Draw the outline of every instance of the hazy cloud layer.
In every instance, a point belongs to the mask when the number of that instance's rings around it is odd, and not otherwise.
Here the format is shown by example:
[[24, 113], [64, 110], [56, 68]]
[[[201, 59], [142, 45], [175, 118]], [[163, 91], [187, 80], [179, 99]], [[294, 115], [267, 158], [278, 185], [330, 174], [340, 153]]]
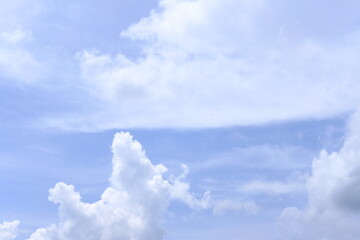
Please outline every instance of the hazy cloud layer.
[[[66, 118], [53, 118], [44, 120], [47, 125], [68, 129], [97, 130], [118, 127], [205, 127], [254, 124], [280, 120], [312, 118], [323, 118], [354, 109], [358, 95], [359, 85], [357, 79], [359, 75], [359, 35], [352, 28], [338, 37], [325, 40], [310, 30], [301, 35], [295, 32], [296, 25], [283, 8], [288, 6], [283, 2], [268, 1], [202, 0], [193, 1], [161, 0], [158, 8], [149, 15], [122, 32], [122, 36], [131, 39], [142, 47], [142, 56], [134, 59], [122, 54], [108, 54], [92, 50], [85, 50], [77, 55], [82, 74], [82, 85], [100, 105], [96, 112], [84, 116], [71, 114]], [[301, 7], [309, 7], [310, 3], [305, 1]]]
[[[50, 113], [43, 112], [39, 125], [79, 131], [96, 131], [114, 128], [147, 127], [216, 127], [234, 125], [248, 125], [290, 119], [322, 118], [356, 109], [359, 89], [359, 33], [355, 24], [358, 20], [351, 4], [345, 2], [339, 5], [333, 2], [324, 7], [322, 2], [302, 1], [293, 2], [269, 0], [195, 0], [159, 0], [157, 8], [148, 15], [121, 32], [121, 36], [135, 46], [130, 56], [126, 50], [109, 52], [84, 47], [78, 42], [73, 45], [63, 39], [61, 44], [43, 34], [50, 29], [74, 29], [77, 25], [71, 25], [68, 21], [80, 21], [80, 13], [87, 17], [86, 12], [79, 11], [77, 3], [67, 2], [68, 13], [58, 22], [46, 18], [56, 4], [45, 0], [27, 1], [2, 2], [0, 29], [1, 44], [0, 49], [0, 74], [5, 84], [46, 85], [49, 92], [59, 89], [53, 86], [64, 86], [59, 95], [67, 95], [73, 102], [72, 107]], [[323, 19], [314, 18], [316, 9], [322, 11]], [[347, 14], [347, 19], [337, 18], [335, 25], [333, 16]], [[94, 36], [102, 41], [101, 34], [92, 32]], [[66, 54], [62, 54], [67, 47], [72, 48]], [[96, 24], [96, 20], [90, 20], [89, 25]], [[58, 100], [61, 106], [67, 101]]]

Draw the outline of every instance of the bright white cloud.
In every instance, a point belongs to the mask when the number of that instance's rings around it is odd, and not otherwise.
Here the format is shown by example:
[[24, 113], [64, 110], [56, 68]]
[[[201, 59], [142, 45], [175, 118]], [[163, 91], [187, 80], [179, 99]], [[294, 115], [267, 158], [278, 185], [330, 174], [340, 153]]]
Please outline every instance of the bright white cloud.
[[161, 240], [165, 234], [161, 226], [162, 218], [172, 200], [180, 200], [193, 209], [206, 209], [211, 208], [215, 209], [239, 211], [244, 210], [252, 210], [256, 208], [256, 204], [240, 205], [218, 203], [210, 199], [209, 192], [205, 192], [203, 197], [199, 198], [189, 191], [189, 184], [183, 181], [188, 171], [187, 167], [183, 164], [184, 172], [179, 178], [172, 176], [165, 180], [163, 174], [168, 170], [162, 164], [153, 165], [147, 157], [140, 143], [133, 140], [129, 133], [117, 133], [114, 138], [112, 146], [113, 156], [113, 168], [110, 180], [110, 185], [103, 193], [99, 201], [92, 203], [82, 203], [80, 194], [74, 190], [74, 186], [59, 182], [54, 188], [50, 189], [49, 200], [59, 205], [59, 223], [46, 228], [40, 228], [32, 234], [29, 240], [57, 240], [61, 239], [78, 240], [100, 240], [128, 239], [139, 240]]
[[18, 227], [20, 223], [20, 221], [16, 220], [15, 221], [9, 222], [6, 221], [1, 224], [0, 225], [0, 240], [11, 240], [15, 239], [18, 233]]
[[205, 127], [254, 124], [282, 120], [326, 117], [353, 109], [358, 96], [359, 85], [357, 79], [359, 75], [359, 35], [351, 31], [341, 37], [340, 44], [310, 35], [299, 36], [283, 25], [287, 15], [280, 4], [272, 4], [272, 1], [204, 0], [189, 1], [177, 0], [160, 0], [158, 10], [152, 11], [150, 15], [129, 27], [122, 35], [140, 43], [143, 48], [143, 56], [136, 59], [130, 58], [122, 54], [112, 55], [94, 51], [85, 51], [77, 55], [82, 73], [82, 86], [93, 96], [95, 108], [93, 113], [82, 115], [73, 114], [45, 120], [46, 124], [67, 129], [96, 130], [120, 127]]
[[328, 153], [324, 149], [318, 158], [313, 161], [311, 177], [307, 180], [308, 205], [303, 211], [296, 208], [286, 208], [281, 215], [279, 225], [285, 239], [344, 239], [348, 240], [357, 239], [360, 233], [358, 226], [360, 222], [359, 209], [360, 211], [360, 196], [359, 191], [360, 177], [360, 152], [358, 147], [360, 143], [360, 116], [358, 113], [353, 116], [349, 129], [349, 133], [343, 147], [339, 152]]

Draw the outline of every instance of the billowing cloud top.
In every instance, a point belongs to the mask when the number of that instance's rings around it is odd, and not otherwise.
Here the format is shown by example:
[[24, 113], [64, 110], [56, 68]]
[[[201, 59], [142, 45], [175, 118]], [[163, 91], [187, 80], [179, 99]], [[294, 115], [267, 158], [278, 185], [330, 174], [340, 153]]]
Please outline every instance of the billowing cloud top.
[[215, 213], [231, 210], [236, 211], [243, 210], [252, 212], [257, 210], [257, 206], [251, 202], [239, 202], [225, 201], [215, 202], [210, 199], [210, 192], [205, 192], [203, 197], [199, 198], [189, 191], [189, 185], [183, 181], [188, 171], [187, 167], [183, 165], [184, 173], [178, 177], [172, 176], [168, 179], [164, 179], [163, 173], [167, 171], [166, 167], [162, 165], [153, 165], [146, 155], [140, 143], [133, 140], [131, 134], [122, 132], [115, 135], [112, 146], [113, 156], [113, 167], [110, 179], [110, 185], [103, 193], [99, 201], [92, 203], [82, 203], [80, 194], [76, 192], [73, 185], [68, 185], [62, 182], [58, 183], [49, 192], [49, 200], [59, 205], [59, 223], [53, 225], [46, 228], [39, 228], [30, 236], [29, 240], [116, 240], [159, 240], [164, 238], [164, 231], [161, 226], [162, 219], [171, 201], [176, 199], [181, 201], [191, 208], [196, 209], [206, 209], [213, 208]]
[[179, 198], [195, 207], [207, 208], [208, 196], [201, 200], [196, 199], [188, 192], [189, 186], [175, 177], [172, 181], [165, 180], [162, 175], [167, 169], [162, 165], [153, 165], [145, 155], [141, 145], [137, 141], [133, 141], [132, 136], [128, 133], [117, 133], [112, 144], [113, 158], [113, 170], [110, 179], [110, 185], [103, 193], [100, 200], [91, 204], [81, 202], [80, 194], [74, 190], [74, 186], [59, 182], [50, 192], [49, 200], [60, 205], [59, 209], [60, 219], [59, 224], [46, 228], [39, 229], [31, 235], [30, 240], [55, 240], [62, 239], [87, 240], [91, 239], [98, 240], [130, 239], [143, 240], [157, 240], [163, 238], [164, 232], [160, 226], [162, 215], [166, 210], [171, 199]]

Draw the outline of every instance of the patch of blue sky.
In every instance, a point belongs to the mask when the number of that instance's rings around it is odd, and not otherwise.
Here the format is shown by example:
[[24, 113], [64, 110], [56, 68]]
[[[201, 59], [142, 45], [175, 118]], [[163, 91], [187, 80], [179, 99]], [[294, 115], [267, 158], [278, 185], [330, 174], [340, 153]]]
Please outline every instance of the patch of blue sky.
[[136, 53], [136, 46], [128, 40], [120, 37], [120, 32], [124, 30], [133, 23], [138, 21], [143, 17], [148, 15], [151, 9], [157, 7], [157, 1], [153, 0], [145, 1], [133, 0], [135, 1], [116, 1], [106, 0], [101, 2], [101, 4], [94, 0], [88, 1], [80, 1], [82, 0], [70, 1], [49, 1], [38, 18], [26, 25], [30, 28], [36, 38], [36, 43], [38, 48], [47, 49], [54, 51], [58, 54], [65, 54], [66, 57], [73, 54], [82, 49], [97, 49], [101, 51], [116, 53], [122, 51], [130, 55]]

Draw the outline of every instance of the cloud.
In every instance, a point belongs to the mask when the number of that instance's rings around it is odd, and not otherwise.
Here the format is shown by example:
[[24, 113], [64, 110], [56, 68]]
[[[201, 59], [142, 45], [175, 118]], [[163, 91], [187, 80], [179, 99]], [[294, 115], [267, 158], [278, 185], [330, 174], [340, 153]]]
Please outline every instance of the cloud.
[[246, 194], [262, 194], [275, 195], [292, 194], [297, 193], [297, 194], [305, 192], [305, 185], [306, 175], [294, 174], [296, 175], [291, 177], [286, 181], [263, 181], [257, 180], [246, 183], [239, 187], [238, 190], [239, 191]]
[[[56, 21], [47, 15], [54, 5], [44, 0], [28, 1], [2, 2], [0, 29], [3, 44], [0, 48], [0, 66], [1, 84], [16, 84], [22, 86], [47, 86], [42, 89], [43, 97], [56, 92], [61, 97], [55, 98], [54, 111], [50, 113], [42, 110], [37, 125], [77, 131], [98, 131], [116, 128], [141, 128], [166, 127], [199, 128], [257, 124], [294, 119], [324, 118], [352, 110], [357, 107], [359, 87], [357, 79], [359, 75], [359, 34], [358, 29], [342, 18], [337, 21], [339, 27], [330, 29], [337, 34], [328, 35], [330, 23], [322, 19], [312, 19], [310, 15], [298, 15], [298, 9], [311, 10], [323, 7], [308, 0], [293, 5], [283, 1], [261, 0], [245, 1], [225, 0], [160, 0], [157, 8], [152, 10], [150, 14], [121, 32], [121, 36], [136, 45], [129, 55], [124, 54], [130, 50], [108, 53], [100, 50], [80, 49], [60, 38], [55, 45], [45, 32], [50, 28], [70, 29], [69, 22], [62, 19]], [[343, 7], [324, 8], [323, 15], [328, 16], [344, 12], [352, 19], [355, 15], [345, 3]], [[322, 23], [324, 28], [316, 28], [309, 19]], [[30, 40], [30, 34], [33, 38], [33, 44], [22, 40]], [[62, 99], [72, 99], [73, 104], [69, 107], [68, 100]], [[76, 60], [69, 56], [76, 52]], [[68, 8], [77, 9], [76, 3]], [[100, 34], [92, 33], [102, 40]]]
[[10, 1], [0, 0], [1, 7], [0, 14], [2, 17], [0, 20], [0, 28], [3, 31], [11, 31], [16, 28], [27, 24], [40, 14], [46, 9], [44, 0], [16, 0]]
[[16, 220], [15, 221], [9, 222], [6, 221], [1, 224], [0, 225], [0, 240], [11, 240], [16, 238], [18, 231], [18, 227], [20, 223], [20, 221]]
[[214, 206], [213, 211], [214, 214], [219, 215], [225, 214], [226, 212], [237, 211], [243, 211], [248, 212], [253, 214], [257, 213], [260, 209], [260, 207], [256, 205], [253, 201], [236, 201], [224, 200], [219, 202]]
[[297, 170], [302, 169], [307, 169], [310, 162], [314, 155], [311, 151], [302, 147], [294, 145], [295, 146], [282, 146], [271, 144], [265, 144], [263, 145], [254, 145], [243, 147], [234, 148], [229, 151], [222, 153], [215, 157], [205, 161], [197, 163], [193, 163], [191, 166], [193, 171], [202, 171], [208, 169], [212, 169], [225, 166], [229, 166], [234, 167], [238, 166], [245, 169], [271, 169], [275, 168], [284, 170], [287, 169]]
[[2, 16], [0, 20], [0, 88], [5, 84], [25, 86], [38, 84], [40, 79], [44, 78], [45, 67], [43, 62], [39, 60], [38, 54], [35, 49], [31, 44], [31, 40], [33, 40], [33, 35], [30, 28], [34, 26], [33, 24], [37, 18], [46, 10], [46, 3], [42, 0], [33, 0], [35, 1], [25, 0], [21, 1], [17, 0], [11, 1], [12, 2], [0, 0], [1, 9], [0, 10], [0, 16]]
[[210, 193], [206, 191], [201, 199], [190, 191], [190, 185], [183, 181], [188, 171], [187, 167], [183, 164], [184, 173], [178, 177], [171, 176], [166, 180], [163, 175], [167, 170], [165, 166], [161, 164], [155, 165], [147, 158], [141, 144], [133, 139], [130, 134], [121, 132], [115, 135], [112, 146], [113, 156], [112, 162], [113, 166], [112, 173], [109, 179], [110, 185], [102, 194], [100, 200], [93, 203], [85, 203], [81, 201], [80, 193], [75, 191], [75, 187], [61, 182], [56, 184], [49, 192], [49, 200], [59, 205], [59, 223], [45, 228], [39, 228], [30, 236], [29, 240], [56, 240], [60, 239], [89, 240], [112, 240], [117, 239], [156, 240], [163, 239], [164, 231], [161, 226], [163, 218], [171, 201], [178, 200], [184, 203], [191, 208], [197, 210], [214, 208], [215, 209], [238, 211], [257, 208], [255, 204], [241, 206], [219, 203], [210, 199]]
[[35, 84], [43, 77], [44, 69], [43, 63], [37, 60], [35, 54], [24, 45], [27, 42], [31, 41], [32, 37], [32, 33], [29, 29], [25, 30], [20, 28], [13, 29], [10, 31], [5, 31], [1, 32], [2, 29], [0, 27], [0, 74], [2, 77], [0, 80], [0, 84], [4, 84], [4, 82], [10, 82], [21, 83], [21, 85]]
[[313, 161], [312, 169], [312, 173], [307, 182], [308, 205], [303, 211], [293, 207], [286, 208], [282, 213], [279, 220], [280, 229], [285, 239], [357, 239], [360, 233], [358, 226], [360, 221], [359, 210], [360, 212], [360, 196], [358, 187], [360, 183], [360, 152], [358, 147], [360, 143], [360, 116], [357, 112], [352, 118], [349, 127], [349, 132], [343, 147], [339, 152], [327, 153], [325, 150], [321, 151], [320, 156]]
[[27, 30], [16, 29], [16, 30], [9, 32], [2, 32], [0, 35], [0, 39], [6, 43], [13, 44], [20, 43], [18, 42], [29, 40], [31, 39], [31, 35], [32, 35], [31, 31]]
[[[70, 113], [43, 119], [42, 124], [49, 126], [75, 130], [94, 131], [120, 127], [124, 128], [139, 127], [175, 127], [194, 128], [215, 127], [237, 125], [250, 125], [291, 119], [324, 118], [355, 109], [359, 87], [357, 79], [359, 75], [359, 36], [353, 28], [341, 34], [338, 39], [332, 38], [327, 41], [310, 31], [302, 35], [291, 29], [292, 23], [284, 24], [289, 16], [284, 9], [289, 6], [271, 1], [203, 0], [190, 1], [176, 0], [161, 0], [158, 7], [149, 15], [122, 32], [122, 36], [130, 39], [141, 46], [142, 50], [136, 58], [127, 56], [121, 53], [109, 54], [94, 50], [85, 50], [77, 54], [82, 79], [80, 84], [92, 97], [93, 109], [85, 114]], [[305, 1], [302, 7], [313, 5]]]
[[[43, 76], [44, 68], [42, 63], [37, 60], [33, 54], [29, 51], [23, 48], [15, 46], [10, 46], [8, 47], [0, 47], [0, 74], [2, 77], [0, 80], [0, 84], [3, 84], [5, 82], [9, 83], [10, 82], [23, 85], [34, 84], [40, 80]], [[6, 41], [18, 41], [21, 39], [16, 39], [14, 38], [19, 38], [22, 36], [8, 36], [9, 38], [13, 37], [14, 39], [8, 39]]]

